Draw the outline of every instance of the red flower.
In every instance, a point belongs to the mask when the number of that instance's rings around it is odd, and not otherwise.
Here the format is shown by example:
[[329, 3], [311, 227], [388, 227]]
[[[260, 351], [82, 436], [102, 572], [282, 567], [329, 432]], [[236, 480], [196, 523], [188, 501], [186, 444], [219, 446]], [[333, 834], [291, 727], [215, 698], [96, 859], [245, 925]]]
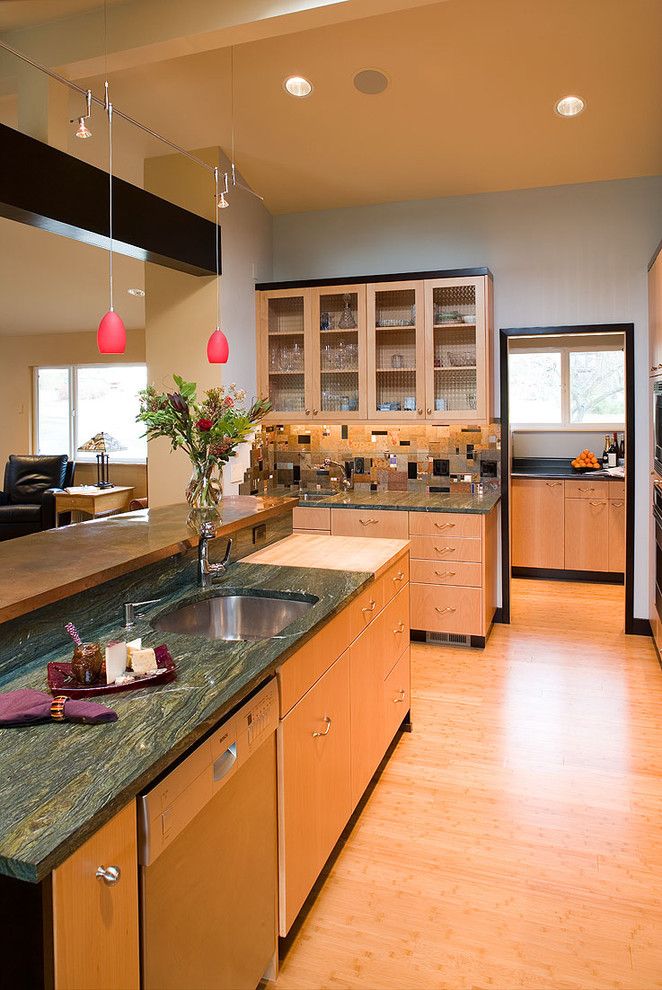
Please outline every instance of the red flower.
[[212, 420], [205, 418], [201, 418], [196, 424], [197, 428], [202, 432], [207, 432], [212, 429], [213, 425]]
[[225, 397], [224, 401], [224, 405], [227, 407], [233, 407], [234, 405], [234, 401], [232, 397], [228, 395], [228, 396]]

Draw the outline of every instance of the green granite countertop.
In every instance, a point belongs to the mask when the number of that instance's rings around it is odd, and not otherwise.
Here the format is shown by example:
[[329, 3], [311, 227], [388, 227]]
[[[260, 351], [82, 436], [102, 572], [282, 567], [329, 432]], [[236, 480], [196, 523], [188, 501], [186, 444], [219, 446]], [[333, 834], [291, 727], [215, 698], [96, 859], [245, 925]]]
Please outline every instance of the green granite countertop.
[[365, 492], [351, 491], [324, 498], [299, 501], [300, 507], [318, 508], [323, 507], [357, 509], [387, 509], [409, 511], [488, 514], [501, 499], [500, 492], [487, 492], [481, 496], [463, 493], [454, 494], [397, 492], [393, 491], [379, 492]]
[[[280, 663], [352, 599], [373, 576], [363, 573], [236, 563], [208, 592], [189, 587], [163, 599], [134, 624], [129, 637], [121, 627], [109, 625], [93, 630], [99, 640], [142, 637], [146, 647], [167, 643], [178, 669], [177, 679], [166, 685], [104, 696], [98, 699], [118, 712], [118, 722], [98, 725], [48, 724], [28, 727], [0, 729], [0, 765], [3, 783], [0, 804], [0, 873], [38, 883], [189, 748], [274, 671]], [[232, 589], [253, 589], [259, 592], [300, 593], [317, 597], [317, 603], [276, 638], [254, 642], [212, 642], [203, 638], [154, 632], [149, 622], [165, 609]], [[45, 690], [46, 661], [71, 659], [60, 653], [41, 657], [3, 681], [0, 687], [3, 691], [29, 687]]]

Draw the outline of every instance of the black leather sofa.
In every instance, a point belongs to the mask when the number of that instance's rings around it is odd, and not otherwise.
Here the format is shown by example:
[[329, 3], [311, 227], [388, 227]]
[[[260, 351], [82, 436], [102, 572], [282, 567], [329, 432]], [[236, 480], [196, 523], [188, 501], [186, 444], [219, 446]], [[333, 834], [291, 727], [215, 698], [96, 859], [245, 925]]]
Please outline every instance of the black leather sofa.
[[55, 527], [55, 495], [73, 484], [76, 462], [69, 461], [67, 455], [19, 455], [11, 454], [6, 465], [4, 477], [4, 490], [0, 492], [0, 542]]

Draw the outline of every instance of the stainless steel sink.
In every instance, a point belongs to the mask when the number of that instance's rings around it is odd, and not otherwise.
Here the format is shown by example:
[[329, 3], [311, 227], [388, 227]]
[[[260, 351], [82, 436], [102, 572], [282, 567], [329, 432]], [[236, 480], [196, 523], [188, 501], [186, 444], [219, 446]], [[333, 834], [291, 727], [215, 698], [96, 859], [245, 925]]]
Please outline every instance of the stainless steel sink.
[[311, 597], [272, 597], [247, 594], [230, 594], [211, 597], [176, 609], [155, 619], [152, 626], [159, 631], [195, 636], [201, 636], [211, 640], [238, 641], [274, 638], [284, 629], [310, 609], [318, 599]]

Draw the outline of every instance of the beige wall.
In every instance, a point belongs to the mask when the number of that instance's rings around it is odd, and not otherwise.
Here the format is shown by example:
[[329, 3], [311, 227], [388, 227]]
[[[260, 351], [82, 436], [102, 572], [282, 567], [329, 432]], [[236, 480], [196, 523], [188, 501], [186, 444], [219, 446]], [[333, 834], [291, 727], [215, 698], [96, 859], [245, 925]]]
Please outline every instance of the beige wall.
[[[117, 357], [99, 355], [97, 348], [95, 331], [78, 333], [0, 336], [0, 368], [2, 372], [3, 396], [3, 412], [0, 418], [0, 471], [4, 470], [4, 465], [10, 453], [27, 453], [32, 451], [32, 368], [39, 365], [116, 363]], [[146, 495], [146, 467], [142, 465], [115, 465], [111, 467], [112, 480], [119, 484], [131, 484], [137, 489], [136, 498]], [[127, 362], [143, 362], [145, 358], [144, 331], [128, 331], [126, 352], [122, 359]], [[76, 480], [82, 484], [95, 479], [96, 465], [84, 465], [77, 469]]]

